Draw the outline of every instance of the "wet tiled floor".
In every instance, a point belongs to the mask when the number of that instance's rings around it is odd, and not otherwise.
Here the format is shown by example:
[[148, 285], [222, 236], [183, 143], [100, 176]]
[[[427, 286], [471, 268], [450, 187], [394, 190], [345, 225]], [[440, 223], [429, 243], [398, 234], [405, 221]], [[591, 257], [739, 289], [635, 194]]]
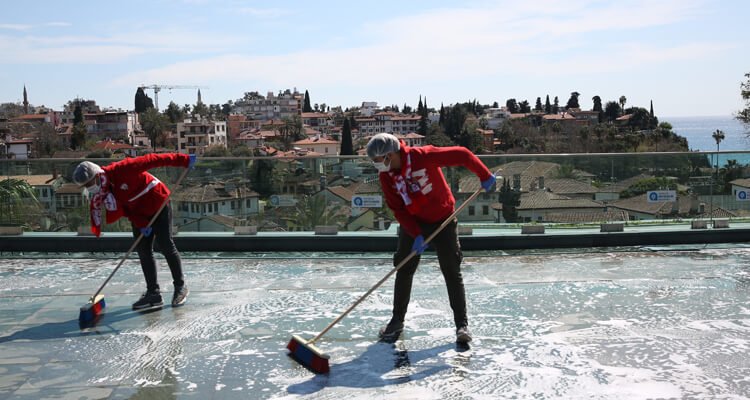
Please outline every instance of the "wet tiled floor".
[[[470, 350], [457, 348], [444, 284], [434, 257], [427, 255], [417, 273], [404, 335], [395, 345], [376, 342], [376, 331], [390, 319], [392, 278], [317, 343], [331, 358], [331, 373], [316, 376], [286, 356], [285, 346], [293, 333], [312, 338], [392, 268], [389, 254], [199, 254], [185, 255], [184, 266], [192, 293], [186, 306], [139, 314], [129, 309], [144, 287], [137, 260], [127, 261], [103, 292], [108, 304], [104, 315], [93, 328], [80, 329], [77, 312], [116, 265], [118, 255], [38, 255], [0, 260], [0, 398], [25, 399], [62, 398], [76, 399], [375, 398], [463, 399], [468, 398], [602, 398], [745, 398], [750, 396], [750, 295], [750, 247], [729, 245], [712, 247], [692, 246], [653, 248], [467, 254], [464, 264], [471, 327], [475, 337]], [[160, 258], [160, 283], [168, 296], [172, 289], [168, 270]]]

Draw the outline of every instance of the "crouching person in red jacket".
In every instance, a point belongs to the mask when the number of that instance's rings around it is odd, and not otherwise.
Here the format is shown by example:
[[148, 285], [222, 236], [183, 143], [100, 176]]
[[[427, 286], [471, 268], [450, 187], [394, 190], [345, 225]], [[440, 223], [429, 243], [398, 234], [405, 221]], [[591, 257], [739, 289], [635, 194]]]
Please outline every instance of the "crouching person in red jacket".
[[[172, 212], [169, 202], [162, 208], [170, 193], [166, 185], [146, 171], [150, 169], [167, 166], [192, 168], [196, 160], [196, 156], [176, 153], [171, 154], [150, 154], [134, 158], [129, 158], [103, 167], [88, 161], [81, 162], [73, 172], [73, 181], [88, 190], [90, 197], [91, 230], [98, 237], [101, 232], [101, 210], [103, 206], [106, 211], [106, 223], [112, 223], [124, 216], [130, 220], [134, 237], [144, 236], [137, 246], [137, 251], [146, 283], [147, 290], [132, 306], [133, 310], [138, 310], [162, 306], [163, 302], [157, 278], [157, 270], [154, 258], [153, 245], [156, 240], [169, 266], [174, 283], [173, 308], [185, 304], [189, 292], [184, 280], [180, 256], [172, 237]], [[157, 212], [160, 212], [151, 226], [147, 226]]]
[[[409, 301], [413, 278], [422, 253], [427, 247], [424, 243], [425, 237], [430, 235], [454, 212], [455, 200], [440, 168], [448, 166], [463, 166], [476, 174], [485, 190], [491, 191], [496, 178], [476, 156], [464, 147], [410, 147], [391, 134], [381, 133], [372, 137], [367, 146], [367, 154], [379, 172], [379, 178], [387, 205], [392, 209], [399, 224], [398, 245], [394, 258], [394, 265], [399, 265], [413, 250], [417, 254], [396, 272], [392, 320], [378, 333], [384, 341], [394, 341], [400, 336]], [[465, 292], [461, 270], [462, 254], [458, 238], [457, 222], [454, 218], [429, 244], [436, 251], [441, 271], [445, 280], [456, 329], [456, 342], [467, 343], [473, 340], [468, 326]]]

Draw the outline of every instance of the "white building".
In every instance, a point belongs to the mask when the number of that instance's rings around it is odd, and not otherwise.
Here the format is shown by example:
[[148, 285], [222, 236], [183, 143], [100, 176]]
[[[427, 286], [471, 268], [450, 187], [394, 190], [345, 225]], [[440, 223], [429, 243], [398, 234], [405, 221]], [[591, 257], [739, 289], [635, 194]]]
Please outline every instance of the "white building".
[[225, 121], [191, 120], [189, 119], [177, 124], [176, 130], [178, 143], [178, 151], [181, 153], [203, 155], [208, 147], [215, 146], [227, 147], [227, 126]]
[[304, 95], [299, 93], [296, 88], [292, 91], [288, 89], [276, 95], [269, 91], [265, 97], [256, 92], [254, 92], [242, 99], [234, 103], [233, 113], [245, 115], [256, 120], [282, 119], [288, 117], [301, 114], [302, 104], [304, 100]]
[[486, 126], [490, 129], [496, 129], [500, 127], [506, 120], [510, 119], [510, 112], [508, 112], [506, 108], [490, 108], [486, 109], [484, 113], [479, 119], [486, 122]]
[[406, 134], [410, 132], [416, 132], [418, 128], [420, 119], [419, 115], [409, 115], [393, 112], [379, 112], [369, 117], [359, 117], [355, 118], [358, 126], [359, 135], [364, 136], [371, 136], [378, 133]]

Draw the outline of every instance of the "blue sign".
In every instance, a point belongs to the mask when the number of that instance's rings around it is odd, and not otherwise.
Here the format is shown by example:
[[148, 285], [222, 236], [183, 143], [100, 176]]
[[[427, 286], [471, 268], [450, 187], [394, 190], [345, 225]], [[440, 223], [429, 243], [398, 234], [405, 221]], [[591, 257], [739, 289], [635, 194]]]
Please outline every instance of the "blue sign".
[[748, 191], [743, 189], [744, 190], [737, 190], [736, 195], [736, 200], [741, 201], [746, 201], [750, 200], [748, 197]]
[[677, 200], [676, 191], [672, 190], [658, 190], [654, 191], [648, 191], [647, 194], [648, 202], [673, 202]]

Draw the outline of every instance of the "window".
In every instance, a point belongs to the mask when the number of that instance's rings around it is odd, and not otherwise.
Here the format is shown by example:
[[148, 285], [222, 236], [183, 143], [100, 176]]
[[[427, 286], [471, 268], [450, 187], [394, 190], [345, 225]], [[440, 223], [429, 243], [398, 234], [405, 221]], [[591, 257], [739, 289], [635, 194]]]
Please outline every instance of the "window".
[[470, 216], [474, 216], [475, 214], [475, 206], [469, 206], [468, 215]]
[[482, 215], [488, 215], [489, 213], [489, 206], [485, 205], [483, 205], [482, 208]]

